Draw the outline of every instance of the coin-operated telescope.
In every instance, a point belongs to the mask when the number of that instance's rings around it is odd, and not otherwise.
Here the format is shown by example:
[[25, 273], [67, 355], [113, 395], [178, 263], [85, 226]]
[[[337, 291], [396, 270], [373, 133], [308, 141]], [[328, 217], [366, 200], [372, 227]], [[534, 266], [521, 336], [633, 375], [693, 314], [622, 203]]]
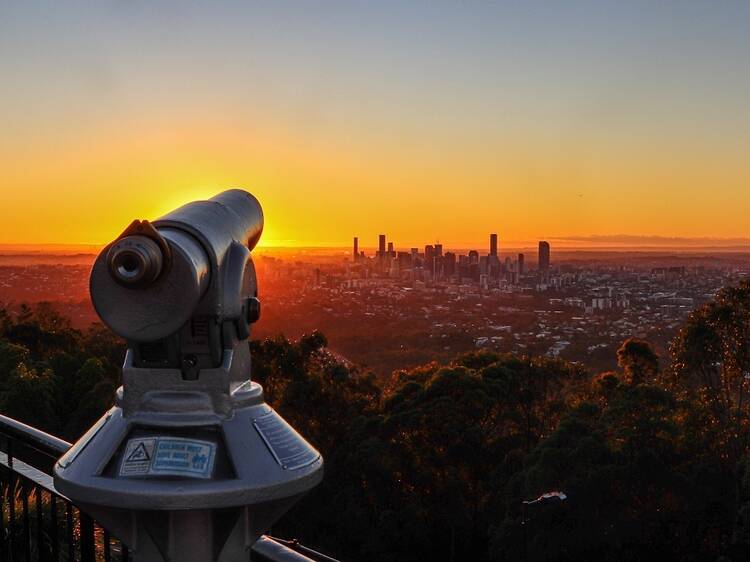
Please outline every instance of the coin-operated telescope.
[[103, 321], [127, 342], [121, 388], [116, 392], [115, 405], [55, 464], [55, 486], [108, 528], [133, 550], [136, 561], [220, 562], [247, 559], [250, 547], [294, 502], [322, 480], [322, 456], [264, 402], [262, 388], [250, 380], [249, 332], [260, 313], [255, 272], [250, 254], [263, 232], [263, 212], [256, 198], [242, 190], [230, 190], [207, 201], [192, 202], [151, 223], [136, 220], [97, 257], [90, 276], [90, 292], [95, 309]]

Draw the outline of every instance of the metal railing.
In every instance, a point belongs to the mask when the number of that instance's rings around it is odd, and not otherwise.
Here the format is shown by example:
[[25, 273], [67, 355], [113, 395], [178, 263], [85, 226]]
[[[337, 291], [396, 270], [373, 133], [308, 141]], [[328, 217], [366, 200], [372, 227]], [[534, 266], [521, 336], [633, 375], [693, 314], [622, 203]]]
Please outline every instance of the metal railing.
[[[127, 562], [133, 559], [124, 544], [55, 489], [52, 474], [55, 462], [70, 448], [72, 444], [0, 414], [0, 562]], [[252, 547], [252, 561], [257, 562], [338, 562], [331, 558], [301, 545], [296, 541], [286, 541], [263, 536]]]
[[28, 561], [67, 561], [72, 562], [127, 561], [129, 557], [127, 548], [66, 498], [56, 491], [52, 479], [52, 469], [56, 460], [70, 448], [70, 444], [10, 418], [0, 415], [0, 562]]

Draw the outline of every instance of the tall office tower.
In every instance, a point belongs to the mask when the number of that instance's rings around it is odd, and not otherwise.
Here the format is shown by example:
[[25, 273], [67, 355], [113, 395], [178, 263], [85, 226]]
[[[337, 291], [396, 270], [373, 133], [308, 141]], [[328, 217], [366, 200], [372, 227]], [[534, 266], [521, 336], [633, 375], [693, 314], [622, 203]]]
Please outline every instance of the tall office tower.
[[480, 275], [488, 275], [490, 267], [490, 256], [481, 256], [479, 260], [479, 267]]
[[501, 264], [497, 255], [487, 255], [488, 263], [488, 269], [487, 273], [490, 277], [490, 279], [495, 280], [499, 279], [502, 268]]
[[492, 233], [491, 235], [490, 233], [490, 251], [489, 255], [492, 256], [497, 256], [498, 254], [498, 240], [497, 235], [496, 233]]
[[478, 264], [479, 262], [479, 253], [475, 250], [470, 250], [468, 256], [469, 260], [469, 264]]
[[412, 263], [414, 267], [415, 265], [416, 267], [419, 254], [418, 248], [411, 248]]
[[393, 242], [388, 242], [388, 255], [389, 257], [393, 257], [395, 256]]
[[435, 244], [434, 247], [434, 251], [435, 257], [442, 257], [443, 255], [443, 245], [441, 244]]
[[434, 248], [432, 245], [426, 245], [424, 249], [424, 256], [426, 264], [428, 264], [431, 268], [432, 260], [434, 257], [435, 253]]
[[444, 279], [444, 259], [442, 255], [440, 256], [436, 255], [433, 260], [433, 267], [434, 279], [437, 281]]
[[386, 249], [386, 235], [382, 234], [380, 235], [379, 236], [379, 244], [378, 257], [383, 258], [385, 257]]
[[550, 246], [548, 242], [544, 241], [540, 241], [538, 251], [538, 268], [540, 272], [548, 272], [550, 267]]
[[525, 257], [523, 253], [519, 253], [517, 258], [518, 264], [518, 275], [520, 276], [524, 275], [525, 261]]
[[354, 262], [358, 261], [359, 257], [358, 242], [358, 237], [354, 237], [353, 240], [353, 260]]
[[444, 272], [446, 276], [450, 276], [454, 275], [456, 268], [456, 254], [452, 252], [446, 252], [444, 256]]
[[424, 249], [424, 255], [423, 270], [429, 272], [434, 280], [435, 264], [435, 248], [431, 245], [426, 245]]

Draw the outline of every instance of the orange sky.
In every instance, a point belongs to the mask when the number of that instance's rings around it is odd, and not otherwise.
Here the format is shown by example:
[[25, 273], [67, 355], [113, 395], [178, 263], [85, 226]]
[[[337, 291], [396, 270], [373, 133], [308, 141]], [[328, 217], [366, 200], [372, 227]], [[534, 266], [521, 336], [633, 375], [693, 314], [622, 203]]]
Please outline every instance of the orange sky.
[[[154, 218], [182, 203], [232, 187], [245, 187], [260, 199], [267, 217], [263, 245], [343, 246], [355, 235], [370, 247], [382, 231], [400, 247], [440, 241], [452, 247], [485, 244], [488, 232], [498, 232], [502, 241], [520, 242], [565, 236], [609, 235], [750, 238], [750, 114], [747, 110], [748, 78], [747, 38], [733, 13], [651, 13], [649, 22], [636, 10], [615, 14], [585, 12], [593, 25], [574, 29], [534, 13], [489, 13], [490, 7], [448, 4], [393, 15], [375, 8], [339, 8], [336, 17], [224, 12], [174, 14], [93, 10], [59, 22], [23, 8], [10, 9], [5, 30], [0, 26], [0, 70], [10, 87], [0, 90], [0, 243], [104, 243], [118, 234], [133, 218]], [[213, 32], [198, 25], [208, 16], [218, 28]], [[575, 12], [557, 15], [577, 22]]]

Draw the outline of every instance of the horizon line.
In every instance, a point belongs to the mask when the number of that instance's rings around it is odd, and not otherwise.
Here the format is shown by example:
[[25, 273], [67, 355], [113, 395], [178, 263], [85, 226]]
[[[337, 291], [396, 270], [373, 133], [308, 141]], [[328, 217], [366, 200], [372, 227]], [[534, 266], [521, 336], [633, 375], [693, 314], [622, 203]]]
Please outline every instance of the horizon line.
[[[724, 253], [739, 252], [750, 252], [750, 238], [742, 243], [738, 242], [727, 244], [708, 244], [702, 245], [694, 244], [617, 244], [613, 243], [587, 244], [567, 244], [552, 246], [552, 251], [563, 252], [642, 252], [649, 253], [670, 251], [691, 253], [713, 251]], [[69, 256], [80, 255], [97, 255], [106, 244], [24, 243], [0, 243], [0, 256], [6, 256], [50, 253]], [[260, 244], [255, 248], [255, 252], [265, 252], [277, 250], [326, 250], [347, 253], [352, 252], [352, 245], [302, 244]], [[537, 250], [537, 243], [518, 241], [500, 246], [499, 253], [521, 250]], [[469, 250], [480, 248], [487, 244], [462, 244], [449, 245], [443, 244], [443, 251], [460, 250]], [[359, 250], [374, 252], [378, 250], [378, 245], [359, 246]], [[394, 247], [394, 251], [402, 251], [406, 248], [421, 247], [406, 245]], [[563, 239], [549, 237], [546, 241], [560, 241]]]
[[[488, 232], [487, 237], [481, 241], [459, 241], [446, 244], [437, 239], [433, 242], [420, 241], [419, 243], [408, 242], [397, 244], [401, 248], [409, 248], [440, 244], [444, 247], [451, 247], [461, 249], [488, 246], [489, 235], [496, 235], [500, 246], [515, 248], [520, 247], [528, 248], [534, 247], [542, 241], [559, 243], [561, 248], [602, 248], [617, 247], [630, 248], [634, 247], [675, 248], [688, 247], [719, 248], [750, 247], [750, 237], [741, 236], [723, 237], [699, 236], [681, 236], [614, 234], [556, 235], [531, 239], [503, 239], [499, 232]], [[374, 242], [362, 245], [363, 237], [352, 235], [347, 242], [324, 242], [318, 243], [287, 238], [268, 239], [259, 243], [258, 248], [352, 248], [353, 239], [357, 238], [361, 249], [378, 248], [375, 236], [365, 238]], [[63, 243], [58, 242], [0, 242], [0, 248], [102, 248], [110, 243], [82, 242]], [[388, 238], [386, 233], [388, 243], [397, 241]]]

